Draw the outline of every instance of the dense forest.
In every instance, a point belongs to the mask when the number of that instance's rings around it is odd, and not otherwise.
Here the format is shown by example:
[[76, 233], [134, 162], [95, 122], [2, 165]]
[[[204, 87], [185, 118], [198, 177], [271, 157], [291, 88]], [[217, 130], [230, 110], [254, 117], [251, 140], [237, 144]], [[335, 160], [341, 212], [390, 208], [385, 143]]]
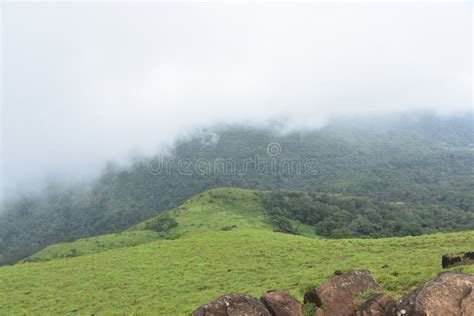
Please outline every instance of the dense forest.
[[[406, 114], [374, 119], [352, 121], [345, 119], [336, 120], [319, 129], [280, 132], [280, 125], [271, 128], [240, 126], [221, 126], [197, 132], [192, 136], [180, 139], [166, 154], [138, 159], [126, 167], [119, 167], [111, 163], [107, 164], [100, 177], [87, 185], [66, 186], [49, 185], [40, 194], [28, 195], [5, 202], [0, 217], [0, 264], [12, 263], [52, 243], [121, 230], [179, 204], [191, 196], [208, 189], [227, 186], [243, 188], [316, 192], [304, 194], [275, 192], [267, 203], [270, 213], [285, 226], [284, 218], [297, 219], [315, 226], [319, 234], [331, 237], [397, 236], [439, 231], [473, 229], [474, 199], [474, 134], [473, 113], [456, 117], [443, 117], [427, 114]], [[311, 159], [313, 172], [275, 172], [257, 170], [254, 157], [269, 158], [277, 164], [285, 160], [301, 162]], [[187, 165], [200, 166], [203, 161], [212, 166], [232, 158], [237, 170], [246, 168], [245, 172], [219, 172], [195, 167], [193, 172], [183, 172], [177, 162], [185, 161]], [[348, 202], [335, 198], [339, 192], [357, 197]], [[151, 162], [159, 162], [159, 166], [166, 166], [165, 172], [157, 173]], [[278, 152], [269, 152], [268, 144], [278, 144]]]
[[280, 232], [295, 234], [300, 234], [299, 227], [295, 224], [294, 220], [313, 226], [316, 234], [332, 238], [374, 238], [412, 235], [413, 236], [440, 231], [474, 230], [474, 212], [464, 210], [439, 203], [431, 204], [411, 202], [407, 203], [401, 202], [389, 202], [379, 199], [313, 192], [296, 192], [274, 191], [265, 200], [265, 207], [269, 216]]

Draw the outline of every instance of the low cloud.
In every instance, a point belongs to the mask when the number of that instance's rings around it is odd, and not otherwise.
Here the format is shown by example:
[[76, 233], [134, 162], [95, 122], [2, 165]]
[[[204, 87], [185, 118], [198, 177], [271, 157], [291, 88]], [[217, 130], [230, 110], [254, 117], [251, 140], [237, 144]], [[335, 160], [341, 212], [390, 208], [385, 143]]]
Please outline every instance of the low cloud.
[[441, 113], [463, 112], [472, 108], [472, 4], [468, 2], [446, 3], [376, 3], [358, 4], [298, 3], [223, 4], [213, 3], [110, 3], [8, 2], [3, 5], [2, 20], [3, 60], [2, 83], [2, 132], [3, 136], [2, 167], [3, 188], [7, 193], [39, 183], [46, 177], [64, 176], [77, 179], [86, 178], [100, 170], [105, 160], [127, 160], [132, 153], [151, 153], [187, 131], [217, 123], [269, 124], [273, 120], [285, 121], [293, 128], [322, 126], [330, 117], [341, 115], [365, 115], [426, 109]]

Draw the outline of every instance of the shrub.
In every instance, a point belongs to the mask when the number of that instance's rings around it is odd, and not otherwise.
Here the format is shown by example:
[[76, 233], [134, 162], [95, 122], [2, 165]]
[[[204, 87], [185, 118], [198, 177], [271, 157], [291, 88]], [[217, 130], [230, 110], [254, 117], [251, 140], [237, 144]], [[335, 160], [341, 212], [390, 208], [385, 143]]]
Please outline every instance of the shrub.
[[307, 316], [313, 316], [315, 313], [317, 308], [316, 304], [312, 303], [308, 303], [304, 305], [304, 315]]
[[353, 233], [349, 228], [345, 227], [340, 227], [342, 228], [337, 228], [332, 230], [329, 237], [337, 239], [353, 237]]
[[273, 218], [273, 221], [276, 227], [277, 227], [276, 231], [284, 233], [299, 235], [299, 230], [297, 226], [290, 220], [282, 216], [277, 216]]
[[158, 231], [156, 232], [166, 231], [177, 226], [178, 224], [175, 218], [174, 218], [167, 214], [161, 214], [163, 215], [159, 216], [146, 224], [146, 229], [149, 230]]
[[359, 308], [371, 297], [377, 294], [379, 294], [380, 293], [371, 289], [369, 289], [358, 293], [357, 296], [355, 303], [355, 305], [359, 307]]
[[233, 226], [225, 226], [221, 228], [221, 231], [229, 231], [234, 229], [238, 227], [235, 225], [231, 225]]

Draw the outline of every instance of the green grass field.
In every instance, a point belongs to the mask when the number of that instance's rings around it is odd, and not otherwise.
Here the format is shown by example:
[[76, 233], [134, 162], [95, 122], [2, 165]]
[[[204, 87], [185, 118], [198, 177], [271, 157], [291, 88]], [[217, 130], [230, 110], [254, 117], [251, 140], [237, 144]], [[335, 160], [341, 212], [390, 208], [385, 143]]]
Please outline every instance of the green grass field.
[[161, 233], [147, 230], [139, 230], [135, 231], [119, 233], [81, 239], [73, 242], [68, 242], [51, 245], [27, 258], [22, 262], [29, 262], [48, 261], [53, 259], [74, 257], [94, 253], [105, 251], [116, 248], [128, 247], [146, 243], [158, 240], [163, 239], [167, 236]]
[[[49, 247], [38, 253], [35, 260], [50, 260], [42, 262], [28, 262], [0, 268], [0, 314], [35, 314], [91, 314], [186, 315], [200, 305], [229, 292], [244, 292], [258, 297], [270, 289], [287, 290], [301, 300], [306, 290], [330, 278], [335, 270], [369, 269], [389, 294], [399, 296], [430, 279], [441, 271], [441, 255], [448, 252], [457, 253], [474, 249], [474, 232], [443, 233], [414, 237], [375, 239], [351, 239], [337, 240], [310, 238], [273, 232], [271, 224], [267, 223], [256, 192], [241, 190], [220, 189], [199, 195], [171, 212], [179, 224], [170, 235], [163, 236], [156, 232], [139, 230], [141, 225], [121, 234], [100, 236]], [[456, 267], [457, 271], [474, 273], [474, 266]], [[71, 247], [75, 247], [77, 256], [60, 256], [71, 252]], [[231, 231], [222, 231], [222, 226], [238, 226]], [[106, 246], [92, 246], [98, 242]], [[171, 237], [176, 239], [153, 240]]]

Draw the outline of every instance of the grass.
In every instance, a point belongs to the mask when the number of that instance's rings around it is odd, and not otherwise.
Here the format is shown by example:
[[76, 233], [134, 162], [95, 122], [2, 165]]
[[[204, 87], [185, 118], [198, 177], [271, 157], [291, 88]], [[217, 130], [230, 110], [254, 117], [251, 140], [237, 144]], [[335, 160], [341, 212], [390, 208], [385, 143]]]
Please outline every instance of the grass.
[[141, 230], [143, 231], [138, 231], [126, 232], [115, 234], [110, 234], [82, 239], [72, 242], [68, 242], [51, 245], [27, 258], [22, 262], [31, 262], [46, 261], [54, 259], [72, 257], [105, 251], [116, 248], [120, 248], [134, 246], [165, 238], [165, 235], [157, 232]]
[[[169, 211], [169, 214], [177, 220], [178, 226], [170, 231], [170, 235], [175, 237], [204, 232], [213, 231], [219, 231], [229, 227], [244, 229], [256, 229], [268, 231], [274, 231], [276, 229], [266, 215], [263, 203], [263, 198], [271, 192], [263, 191], [257, 191], [234, 188], [220, 188], [204, 192], [192, 198], [176, 209]], [[315, 233], [311, 226], [294, 221], [293, 222], [303, 236], [314, 238], [319, 238]], [[152, 219], [138, 225], [131, 229], [144, 229], [147, 223], [157, 219], [152, 217]]]
[[[179, 207], [167, 213], [178, 221], [178, 226], [165, 232], [143, 230], [149, 222], [157, 221], [159, 217], [138, 225], [123, 233], [99, 236], [51, 246], [32, 256], [25, 263], [0, 267], [0, 314], [141, 314], [186, 315], [199, 306], [224, 294], [232, 292], [247, 293], [258, 297], [270, 289], [287, 290], [301, 301], [305, 291], [327, 280], [337, 270], [369, 269], [389, 294], [398, 297], [441, 273], [441, 256], [445, 253], [461, 253], [473, 250], [474, 232], [437, 234], [414, 237], [375, 239], [347, 239], [335, 240], [315, 238], [314, 231], [309, 227], [298, 224], [306, 236], [299, 236], [276, 233], [265, 215], [262, 198], [267, 192], [224, 188], [205, 192], [189, 200]], [[474, 273], [474, 266], [463, 266], [451, 270]], [[308, 314], [314, 306], [306, 306]]]
[[[46, 261], [59, 258], [78, 256], [110, 250], [116, 248], [128, 247], [163, 239], [173, 239], [198, 233], [231, 229], [255, 229], [269, 231], [276, 230], [265, 214], [262, 198], [269, 192], [261, 191], [255, 191], [233, 188], [220, 188], [201, 193], [187, 201], [182, 205], [137, 225], [122, 233], [105, 235], [77, 240], [77, 241], [61, 243], [49, 246], [24, 260], [26, 262]], [[178, 226], [165, 232], [157, 232], [146, 230], [147, 225], [151, 225], [164, 214], [168, 214], [178, 222]], [[313, 238], [317, 238], [312, 227], [294, 221], [302, 235]]]
[[371, 297], [375, 295], [380, 293], [379, 291], [371, 290], [373, 289], [370, 289], [357, 293], [357, 296], [355, 302], [354, 302], [356, 306], [360, 307], [359, 308]]
[[[235, 226], [238, 228], [252, 228], [272, 231], [274, 227], [266, 220], [262, 203], [262, 196], [268, 193], [263, 192], [231, 188], [221, 188], [204, 192], [187, 201], [179, 207], [168, 212], [173, 217], [177, 220], [178, 226], [171, 230], [170, 234], [174, 236], [180, 236], [202, 232], [213, 231], [218, 231], [227, 226]], [[131, 229], [144, 229], [147, 223], [152, 222], [157, 218], [153, 218], [138, 225]]]
[[[0, 310], [8, 314], [66, 314], [70, 313], [91, 314], [152, 314], [158, 311], [164, 315], [186, 315], [200, 305], [228, 292], [241, 292], [259, 296], [269, 289], [287, 290], [301, 300], [305, 290], [328, 279], [335, 270], [369, 269], [390, 295], [398, 296], [432, 278], [441, 271], [440, 258], [444, 252], [459, 252], [472, 249], [474, 242], [474, 232], [438, 234], [414, 237], [354, 240], [333, 240], [315, 239], [255, 229], [237, 229], [230, 231], [203, 232], [174, 240], [162, 240], [127, 248], [114, 249], [104, 252], [77, 257], [58, 259], [45, 262], [19, 264], [0, 268]], [[474, 272], [474, 266], [457, 267], [456, 271]]]

